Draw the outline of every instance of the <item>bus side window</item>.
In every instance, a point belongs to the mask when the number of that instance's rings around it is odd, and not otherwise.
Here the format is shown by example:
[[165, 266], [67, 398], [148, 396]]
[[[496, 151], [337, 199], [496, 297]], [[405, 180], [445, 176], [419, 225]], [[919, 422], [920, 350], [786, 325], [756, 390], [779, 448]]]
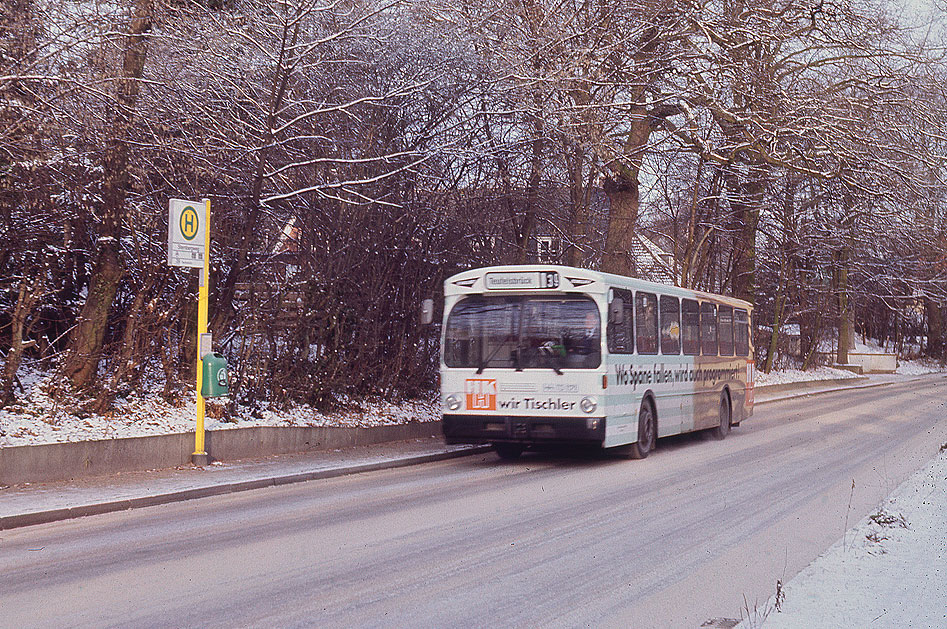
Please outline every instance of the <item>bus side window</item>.
[[736, 355], [743, 357], [749, 355], [749, 320], [747, 311], [740, 309], [734, 309], [734, 338]]
[[667, 355], [675, 355], [680, 354], [680, 341], [681, 337], [680, 314], [680, 306], [678, 298], [667, 296], [660, 296], [660, 303], [661, 353]]
[[720, 305], [718, 309], [718, 323], [719, 351], [721, 356], [732, 356], [734, 352], [733, 319], [733, 308], [729, 306], [724, 306]]
[[607, 329], [607, 340], [608, 352], [616, 354], [630, 354], [634, 352], [634, 333], [633, 296], [630, 290], [613, 289], [614, 297], [623, 300], [623, 321], [619, 324], [615, 324], [609, 321]]
[[700, 332], [699, 305], [697, 301], [686, 299], [682, 299], [682, 342], [684, 355], [700, 355]]
[[657, 299], [654, 294], [638, 292], [635, 296], [635, 307], [637, 322], [636, 331], [638, 354], [657, 354], [658, 346], [658, 308]]
[[716, 309], [714, 304], [709, 302], [702, 302], [700, 306], [701, 338], [701, 353], [705, 356], [714, 356], [718, 355], [717, 342]]

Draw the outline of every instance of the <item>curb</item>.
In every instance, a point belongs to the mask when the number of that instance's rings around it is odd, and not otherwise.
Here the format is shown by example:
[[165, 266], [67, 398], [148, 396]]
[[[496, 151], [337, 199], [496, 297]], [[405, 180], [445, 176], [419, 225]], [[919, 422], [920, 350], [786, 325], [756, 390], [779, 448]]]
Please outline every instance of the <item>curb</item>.
[[141, 497], [7, 516], [0, 516], [0, 530], [4, 530], [94, 515], [240, 492], [274, 486], [279, 486], [385, 469], [392, 469], [456, 458], [490, 451], [490, 446], [474, 446], [466, 449], [336, 468], [213, 485]]

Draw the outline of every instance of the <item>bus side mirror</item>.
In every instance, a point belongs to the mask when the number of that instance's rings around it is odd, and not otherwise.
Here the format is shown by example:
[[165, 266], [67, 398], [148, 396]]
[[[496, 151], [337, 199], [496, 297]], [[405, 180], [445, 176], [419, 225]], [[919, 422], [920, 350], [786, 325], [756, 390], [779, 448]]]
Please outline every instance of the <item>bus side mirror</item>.
[[609, 323], [615, 325], [620, 325], [623, 323], [624, 315], [624, 300], [616, 296], [609, 305], [608, 318]]
[[429, 325], [433, 322], [434, 316], [434, 303], [433, 299], [426, 299], [422, 301], [421, 312], [421, 325]]

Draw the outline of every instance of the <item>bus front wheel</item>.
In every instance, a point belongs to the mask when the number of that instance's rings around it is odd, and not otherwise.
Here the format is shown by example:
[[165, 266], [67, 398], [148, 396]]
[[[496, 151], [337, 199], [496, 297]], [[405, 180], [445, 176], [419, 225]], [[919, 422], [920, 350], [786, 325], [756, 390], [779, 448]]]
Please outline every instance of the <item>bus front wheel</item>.
[[498, 443], [493, 443], [493, 447], [500, 459], [510, 461], [518, 459], [523, 452], [524, 448], [521, 444], [511, 443]]
[[656, 431], [654, 411], [649, 399], [644, 399], [639, 411], [638, 434], [638, 441], [630, 446], [629, 451], [630, 458], [635, 459], [645, 459], [654, 448], [656, 440]]

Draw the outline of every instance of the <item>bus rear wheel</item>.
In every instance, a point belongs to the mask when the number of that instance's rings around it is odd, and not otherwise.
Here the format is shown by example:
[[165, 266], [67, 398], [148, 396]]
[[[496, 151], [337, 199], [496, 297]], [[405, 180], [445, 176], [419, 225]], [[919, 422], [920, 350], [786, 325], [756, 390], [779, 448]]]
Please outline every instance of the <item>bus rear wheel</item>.
[[653, 407], [649, 399], [644, 399], [639, 411], [638, 432], [638, 441], [630, 446], [628, 452], [630, 458], [635, 459], [645, 459], [654, 448], [656, 441], [656, 425]]
[[718, 440], [722, 440], [726, 438], [731, 429], [732, 411], [729, 396], [725, 390], [721, 395], [719, 413], [719, 425], [715, 428], [711, 429], [711, 433], [714, 438]]
[[524, 450], [524, 445], [513, 443], [503, 443], [495, 442], [492, 445], [500, 459], [510, 461], [517, 460], [522, 454]]

